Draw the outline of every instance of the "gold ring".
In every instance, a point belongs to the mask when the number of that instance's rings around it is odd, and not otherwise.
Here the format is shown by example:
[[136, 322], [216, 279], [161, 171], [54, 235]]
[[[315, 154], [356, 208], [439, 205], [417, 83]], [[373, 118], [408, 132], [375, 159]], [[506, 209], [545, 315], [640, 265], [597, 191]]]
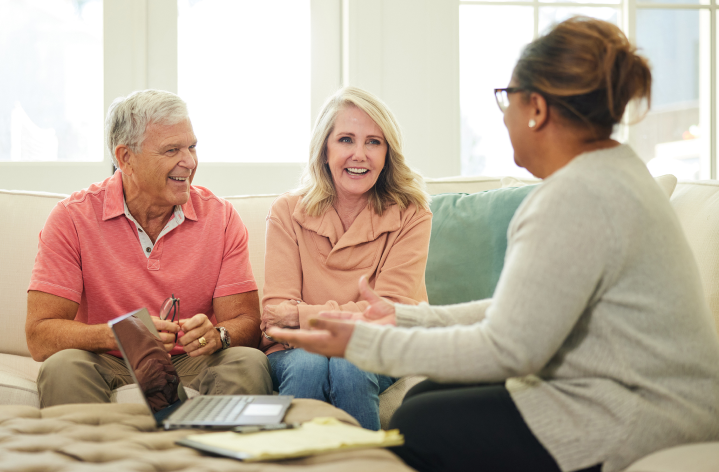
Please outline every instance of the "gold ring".
[[198, 341], [200, 345], [200, 347], [203, 347], [207, 345], [207, 341], [204, 337], [200, 337], [199, 339], [198, 337]]

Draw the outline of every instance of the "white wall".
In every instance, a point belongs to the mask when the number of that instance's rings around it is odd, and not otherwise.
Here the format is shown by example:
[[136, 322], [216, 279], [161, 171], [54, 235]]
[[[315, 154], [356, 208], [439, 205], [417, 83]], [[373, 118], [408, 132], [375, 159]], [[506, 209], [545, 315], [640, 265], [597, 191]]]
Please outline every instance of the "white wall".
[[403, 130], [406, 155], [411, 165], [427, 177], [442, 177], [460, 174], [459, 141], [459, 63], [458, 2], [449, 0], [345, 0], [345, 43], [345, 55], [343, 59], [344, 83], [364, 88], [381, 97], [395, 113]]
[[[312, 0], [312, 67], [311, 110], [313, 122], [325, 99], [343, 84], [360, 86], [380, 96], [395, 113], [403, 130], [406, 154], [410, 165], [428, 177], [459, 175], [458, 1], [450, 0]], [[177, 18], [176, 0], [104, 0], [105, 28], [105, 111], [114, 98], [140, 89], [156, 88], [177, 92], [177, 22], [167, 20]], [[302, 166], [297, 164], [235, 164], [205, 163], [201, 162], [194, 183], [209, 187], [218, 195], [279, 193], [296, 186]], [[107, 152], [103, 163], [0, 163], [0, 188], [68, 193], [85, 187], [110, 175], [112, 167]]]

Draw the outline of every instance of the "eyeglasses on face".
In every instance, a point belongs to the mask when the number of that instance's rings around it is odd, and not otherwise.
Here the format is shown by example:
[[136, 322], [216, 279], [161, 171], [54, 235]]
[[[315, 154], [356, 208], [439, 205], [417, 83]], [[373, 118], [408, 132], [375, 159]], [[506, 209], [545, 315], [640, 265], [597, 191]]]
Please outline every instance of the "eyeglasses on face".
[[517, 87], [509, 87], [505, 88], [498, 88], [494, 89], [494, 92], [497, 104], [501, 112], [504, 113], [509, 105], [509, 101], [508, 94], [517, 92], [524, 91], [524, 89]]

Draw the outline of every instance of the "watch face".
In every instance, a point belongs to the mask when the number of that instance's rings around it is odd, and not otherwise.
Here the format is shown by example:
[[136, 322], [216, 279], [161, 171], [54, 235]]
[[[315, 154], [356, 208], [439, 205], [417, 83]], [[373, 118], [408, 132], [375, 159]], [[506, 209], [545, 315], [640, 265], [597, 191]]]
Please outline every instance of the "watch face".
[[227, 330], [223, 327], [216, 327], [216, 328], [220, 335], [222, 344], [222, 349], [226, 349], [230, 347], [231, 343], [230, 338], [230, 336]]

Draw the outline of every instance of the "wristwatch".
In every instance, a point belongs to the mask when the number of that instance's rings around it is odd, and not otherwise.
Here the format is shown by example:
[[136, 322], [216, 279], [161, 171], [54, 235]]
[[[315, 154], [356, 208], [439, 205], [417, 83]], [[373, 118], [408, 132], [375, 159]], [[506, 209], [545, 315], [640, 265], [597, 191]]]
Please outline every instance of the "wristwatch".
[[231, 345], [231, 340], [230, 335], [227, 330], [223, 327], [215, 327], [215, 328], [218, 332], [220, 336], [222, 344], [222, 348], [223, 350], [229, 348]]

